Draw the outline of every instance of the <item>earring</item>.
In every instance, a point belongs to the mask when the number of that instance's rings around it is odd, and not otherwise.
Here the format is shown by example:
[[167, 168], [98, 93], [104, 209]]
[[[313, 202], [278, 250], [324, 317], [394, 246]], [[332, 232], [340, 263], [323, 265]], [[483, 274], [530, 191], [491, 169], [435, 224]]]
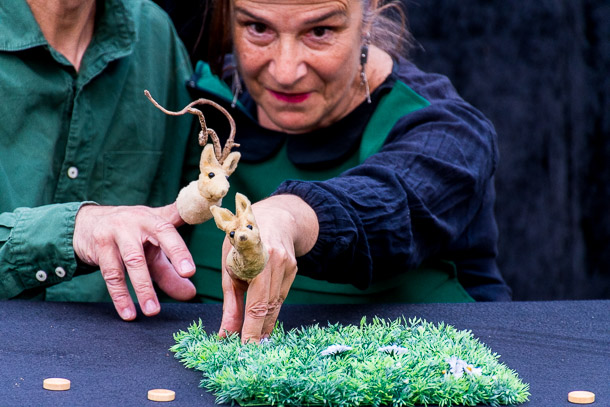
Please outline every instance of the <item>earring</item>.
[[237, 103], [239, 94], [242, 92], [241, 82], [237, 68], [235, 68], [233, 73], [233, 77], [232, 86], [233, 97], [231, 105], [232, 108], [235, 108], [236, 104]]
[[365, 68], [367, 62], [368, 56], [369, 46], [371, 41], [370, 38], [370, 32], [367, 32], [361, 50], [360, 58], [361, 70], [360, 74], [361, 80], [361, 85], [365, 86], [366, 99], [369, 104], [371, 103], [369, 83], [366, 75]]

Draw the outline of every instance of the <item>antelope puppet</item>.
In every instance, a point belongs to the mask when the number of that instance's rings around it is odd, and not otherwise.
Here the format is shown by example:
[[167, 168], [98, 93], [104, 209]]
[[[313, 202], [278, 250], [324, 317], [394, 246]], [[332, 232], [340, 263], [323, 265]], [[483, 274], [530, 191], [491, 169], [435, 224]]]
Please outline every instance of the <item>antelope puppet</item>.
[[260, 237], [259, 230], [251, 208], [251, 204], [247, 197], [240, 193], [236, 193], [236, 214], [234, 215], [230, 210], [216, 206], [211, 206], [210, 208], [217, 226], [226, 233], [233, 247], [227, 255], [226, 263], [231, 269], [235, 275], [241, 279], [249, 282], [263, 270], [267, 262], [269, 256]]
[[[214, 205], [221, 205], [223, 197], [228, 193], [229, 185], [228, 177], [234, 172], [241, 156], [239, 152], [231, 152], [231, 148], [240, 146], [234, 142], [235, 132], [235, 122], [229, 113], [221, 106], [210, 100], [202, 98], [192, 102], [178, 112], [169, 111], [157, 103], [151, 96], [149, 90], [143, 91], [147, 97], [155, 106], [166, 114], [177, 116], [187, 113], [196, 114], [199, 118], [201, 129], [199, 136], [199, 144], [204, 147], [200, 159], [200, 174], [198, 180], [191, 182], [179, 192], [176, 202], [177, 208], [182, 219], [189, 224], [200, 224], [212, 218], [210, 207]], [[215, 131], [207, 127], [202, 111], [191, 107], [198, 104], [206, 104], [211, 105], [222, 112], [229, 120], [231, 127], [231, 133], [222, 151], [219, 139]], [[212, 144], [207, 144], [209, 136], [212, 140]]]

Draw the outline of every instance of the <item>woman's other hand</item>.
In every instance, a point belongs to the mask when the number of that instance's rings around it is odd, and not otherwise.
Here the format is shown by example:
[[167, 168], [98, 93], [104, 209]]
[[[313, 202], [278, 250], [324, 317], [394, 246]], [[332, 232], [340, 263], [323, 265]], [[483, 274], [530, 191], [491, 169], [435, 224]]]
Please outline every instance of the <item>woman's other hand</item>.
[[122, 319], [133, 320], [136, 316], [136, 310], [127, 287], [125, 271], [128, 273], [143, 313], [148, 316], [156, 315], [161, 309], [153, 285], [154, 280], [165, 293], [178, 300], [186, 300], [192, 298], [196, 292], [194, 285], [187, 279], [195, 273], [195, 266], [191, 255], [176, 228], [184, 223], [179, 215], [175, 203], [164, 207], [154, 208], [142, 206], [108, 206], [86, 205], [79, 210], [76, 217], [73, 241], [75, 253], [82, 261], [90, 265], [98, 265], [100, 269], [115, 307]]
[[[249, 282], [240, 279], [226, 266], [226, 258], [232, 246], [226, 238], [223, 245], [222, 264], [223, 314], [220, 330], [221, 336], [228, 332], [240, 332], [243, 344], [250, 341], [258, 343], [261, 339], [270, 335], [276, 322], [281, 307], [288, 294], [297, 272], [297, 263], [296, 258], [309, 252], [316, 242], [318, 234], [318, 219], [312, 208], [299, 197], [292, 195], [277, 195], [251, 205], [260, 231], [262, 240], [269, 253], [269, 259], [263, 271]], [[244, 296], [247, 292], [245, 307]]]

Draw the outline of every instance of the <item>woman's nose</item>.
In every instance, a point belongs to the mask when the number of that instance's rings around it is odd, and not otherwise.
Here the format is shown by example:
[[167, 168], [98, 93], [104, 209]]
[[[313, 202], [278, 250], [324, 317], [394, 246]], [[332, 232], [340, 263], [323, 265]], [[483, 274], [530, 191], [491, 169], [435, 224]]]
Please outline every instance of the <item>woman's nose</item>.
[[275, 53], [269, 65], [269, 72], [280, 86], [289, 86], [293, 85], [306, 75], [307, 67], [304, 61], [299, 45], [295, 40], [289, 39], [281, 39], [278, 47], [276, 48]]

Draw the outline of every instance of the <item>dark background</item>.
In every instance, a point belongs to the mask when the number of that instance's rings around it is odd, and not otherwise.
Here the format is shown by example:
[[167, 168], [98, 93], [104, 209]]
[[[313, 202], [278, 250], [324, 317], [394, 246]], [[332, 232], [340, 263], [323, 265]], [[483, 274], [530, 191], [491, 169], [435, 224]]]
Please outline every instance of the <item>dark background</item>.
[[[426, 1], [402, 0], [406, 5], [411, 30], [419, 44], [410, 56], [422, 69], [447, 75], [463, 97], [487, 115], [496, 127], [499, 138], [500, 163], [496, 176], [497, 199], [496, 214], [501, 236], [498, 263], [513, 291], [515, 300], [548, 300], [610, 298], [610, 220], [609, 208], [610, 194], [610, 91], [610, 2], [603, 0], [511, 0], [432, 0]], [[215, 33], [199, 32], [204, 20], [204, 1], [155, 0], [169, 13], [194, 60], [205, 59], [207, 37]]]

